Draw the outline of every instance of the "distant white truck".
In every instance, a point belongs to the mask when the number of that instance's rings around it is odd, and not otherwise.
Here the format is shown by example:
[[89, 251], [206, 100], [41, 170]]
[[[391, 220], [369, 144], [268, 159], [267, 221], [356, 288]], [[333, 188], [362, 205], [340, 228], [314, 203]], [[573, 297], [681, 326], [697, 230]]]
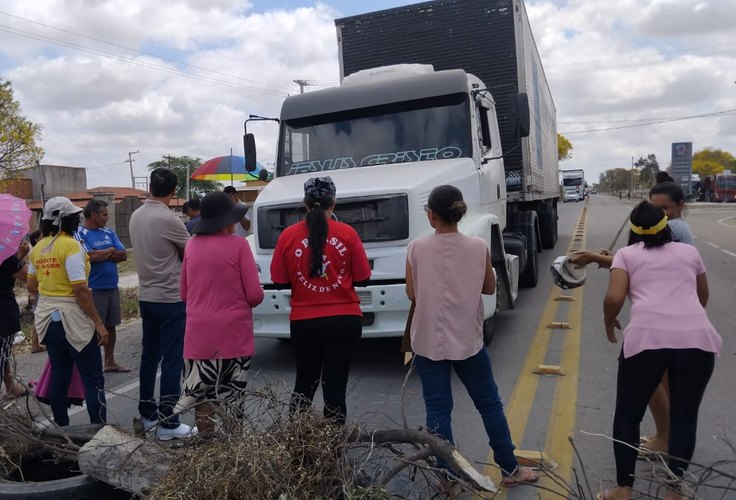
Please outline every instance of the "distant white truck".
[[[574, 189], [577, 195], [579, 201], [583, 201], [585, 198], [587, 185], [586, 184], [583, 169], [562, 170], [562, 184], [564, 192], [568, 192]], [[565, 201], [568, 201], [566, 196]]]
[[[288, 97], [282, 105], [275, 176], [256, 199], [252, 245], [266, 294], [264, 302], [253, 311], [255, 336], [289, 338], [290, 290], [280, 290], [272, 284], [269, 271], [272, 253], [282, 229], [304, 218], [302, 183], [311, 176], [331, 175], [337, 187], [336, 219], [354, 226], [364, 243], [373, 274], [368, 285], [357, 289], [362, 304], [364, 337], [402, 336], [410, 304], [405, 293], [406, 247], [411, 240], [432, 233], [424, 209], [430, 192], [436, 185], [451, 184], [461, 189], [469, 209], [461, 224], [461, 232], [482, 238], [490, 248], [498, 281], [497, 294], [484, 297], [485, 316], [484, 337], [491, 337], [491, 320], [497, 309], [512, 309], [520, 286], [535, 286], [538, 279], [537, 255], [543, 247], [552, 248], [557, 240], [557, 151], [554, 106], [532, 37], [523, 4], [517, 0], [514, 15], [499, 16], [498, 11], [486, 8], [495, 1], [468, 1], [456, 6], [440, 1], [337, 20], [343, 78], [342, 86]], [[502, 75], [506, 84], [501, 106], [482, 79], [464, 69], [468, 60], [487, 72], [497, 58], [512, 62], [516, 71]], [[463, 52], [470, 40], [485, 40], [487, 23], [462, 24], [471, 18], [497, 25], [507, 44], [503, 50], [491, 39], [486, 50], [458, 58], [451, 54]], [[396, 31], [420, 43], [385, 38], [386, 24], [416, 24], [442, 21], [443, 31]], [[245, 136], [247, 166], [255, 165], [255, 141], [251, 133]], [[384, 59], [381, 47], [389, 45], [397, 53]], [[516, 44], [520, 40], [509, 60], [508, 44]], [[360, 68], [368, 63], [378, 63], [378, 67]], [[367, 62], [362, 54], [373, 51]], [[511, 154], [502, 148], [508, 141]], [[446, 52], [448, 46], [463, 50]], [[437, 71], [437, 66], [456, 68]]]

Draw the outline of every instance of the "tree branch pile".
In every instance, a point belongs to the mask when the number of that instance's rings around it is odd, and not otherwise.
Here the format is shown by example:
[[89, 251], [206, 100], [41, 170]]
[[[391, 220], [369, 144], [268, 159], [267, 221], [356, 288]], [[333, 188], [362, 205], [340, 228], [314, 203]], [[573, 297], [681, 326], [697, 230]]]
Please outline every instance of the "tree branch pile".
[[199, 436], [171, 444], [135, 437], [107, 425], [79, 453], [79, 469], [94, 478], [130, 492], [153, 499], [174, 499], [197, 498], [209, 499], [316, 498], [406, 498], [411, 491], [419, 498], [433, 497], [442, 487], [447, 475], [434, 465], [438, 456], [455, 468], [460, 487], [475, 492], [496, 490], [489, 478], [480, 474], [448, 443], [425, 431], [406, 429], [368, 431], [355, 427], [339, 427], [312, 411], [290, 417], [287, 405], [271, 387], [257, 391], [249, 391], [237, 402], [220, 406], [216, 414], [216, 431], [208, 436]]

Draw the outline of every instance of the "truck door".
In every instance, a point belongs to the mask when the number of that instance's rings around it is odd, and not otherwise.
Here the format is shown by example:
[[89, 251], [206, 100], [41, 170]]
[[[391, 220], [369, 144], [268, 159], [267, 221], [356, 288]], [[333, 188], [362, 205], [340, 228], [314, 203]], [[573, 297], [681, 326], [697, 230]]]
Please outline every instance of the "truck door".
[[479, 95], [476, 101], [476, 110], [480, 159], [479, 165], [480, 175], [480, 202], [483, 210], [497, 215], [503, 227], [506, 217], [506, 189], [503, 162], [501, 158], [501, 145], [496, 116], [495, 103], [484, 95]]

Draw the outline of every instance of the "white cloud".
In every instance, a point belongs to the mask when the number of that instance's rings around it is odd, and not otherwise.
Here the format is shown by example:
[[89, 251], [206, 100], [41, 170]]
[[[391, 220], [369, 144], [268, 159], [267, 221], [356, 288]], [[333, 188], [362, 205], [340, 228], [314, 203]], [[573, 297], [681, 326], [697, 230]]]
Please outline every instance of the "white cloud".
[[[248, 0], [171, 0], [167, 3], [142, 0], [40, 0], [36, 1], [8, 0], [0, 10], [37, 22], [0, 15], [0, 24], [13, 31], [0, 31], [1, 77], [10, 79], [27, 116], [44, 127], [43, 144], [47, 162], [98, 167], [124, 161], [129, 151], [140, 150], [135, 165], [136, 175], [145, 175], [145, 165], [167, 154], [209, 157], [242, 152], [243, 122], [249, 113], [277, 117], [285, 94], [299, 92], [294, 78], [336, 84], [339, 76], [334, 18], [371, 10], [370, 1], [350, 3], [352, 11], [340, 14], [326, 2], [294, 9], [258, 9]], [[574, 131], [629, 125], [623, 120], [688, 116], [736, 107], [736, 56], [732, 49], [735, 11], [725, 2], [642, 0], [570, 0], [566, 2], [527, 0], [527, 8], [558, 111], [559, 131]], [[708, 145], [736, 152], [736, 119], [729, 115], [612, 131], [568, 135], [574, 146], [574, 158], [562, 164], [563, 168], [585, 167], [590, 179], [606, 168], [629, 165], [630, 158], [655, 153], [663, 166], [668, 164], [671, 141], [691, 140], [696, 150]], [[273, 161], [277, 130], [273, 122], [249, 123], [249, 129], [257, 134], [260, 161]], [[89, 185], [130, 182], [127, 164], [88, 170]], [[140, 52], [155, 53], [164, 60]]]
[[[531, 22], [557, 107], [560, 132], [619, 127], [638, 123], [619, 121], [638, 119], [654, 121], [659, 118], [683, 117], [736, 108], [736, 89], [733, 69], [736, 65], [736, 57], [731, 48], [735, 40], [726, 38], [720, 30], [730, 23], [732, 31], [734, 11], [725, 8], [726, 2], [684, 2], [623, 0], [615, 2], [572, 0], [560, 7], [549, 1], [526, 2]], [[574, 146], [573, 159], [562, 163], [562, 168], [585, 168], [589, 178], [597, 179], [600, 172], [608, 168], [629, 166], [632, 158], [654, 153], [664, 168], [670, 163], [670, 144], [674, 141], [692, 141], [696, 151], [708, 145], [736, 152], [736, 136], [733, 132], [734, 115], [673, 122], [634, 128], [568, 135]], [[712, 29], [701, 29], [709, 21]]]

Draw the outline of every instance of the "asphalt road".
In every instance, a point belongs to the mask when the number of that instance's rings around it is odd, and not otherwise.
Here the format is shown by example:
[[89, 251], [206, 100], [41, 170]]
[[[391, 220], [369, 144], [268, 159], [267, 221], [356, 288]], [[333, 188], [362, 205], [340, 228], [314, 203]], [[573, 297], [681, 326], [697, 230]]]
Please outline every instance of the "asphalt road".
[[[559, 205], [560, 239], [556, 248], [540, 255], [540, 282], [536, 288], [522, 290], [514, 310], [501, 313], [495, 323], [495, 337], [489, 348], [496, 378], [511, 424], [513, 436], [519, 450], [544, 451], [548, 460], [560, 464], [555, 472], [574, 483], [570, 467], [574, 465], [578, 478], [584, 472], [594, 493], [611, 485], [616, 475], [610, 438], [615, 396], [616, 361], [620, 347], [607, 343], [602, 324], [602, 301], [608, 278], [608, 272], [589, 267], [587, 285], [571, 294], [555, 288], [547, 271], [551, 262], [569, 248], [576, 230], [581, 243], [592, 249], [606, 248], [634, 203], [600, 194], [592, 196], [589, 203], [568, 203]], [[733, 299], [736, 285], [736, 206], [692, 206], [687, 216], [708, 271], [711, 298], [707, 308], [710, 319], [724, 339], [723, 350], [701, 408], [698, 441], [693, 462], [708, 464], [721, 460], [736, 460], [736, 453], [726, 443], [736, 444], [733, 382], [736, 378]], [[402, 418], [401, 387], [406, 373], [397, 339], [363, 340], [354, 359], [348, 391], [348, 418], [378, 429], [400, 425]], [[453, 424], [456, 442], [462, 453], [482, 471], [491, 460], [481, 420], [459, 382], [455, 381]], [[295, 378], [290, 343], [258, 338], [251, 373], [251, 387], [277, 383], [287, 396]], [[130, 426], [136, 413], [137, 379], [136, 371], [126, 374], [106, 374], [110, 422]], [[136, 368], [140, 353], [140, 321], [133, 321], [120, 328], [117, 352], [121, 362]], [[424, 408], [418, 378], [413, 374], [406, 387], [404, 410], [410, 428], [424, 423]], [[29, 354], [18, 358], [19, 373], [25, 379], [33, 379], [40, 373], [45, 354]], [[554, 494], [525, 487], [507, 492], [510, 499], [555, 498]], [[561, 366], [566, 376], [535, 375], [531, 370], [541, 363]], [[714, 488], [700, 491], [701, 498], [730, 498]], [[87, 423], [86, 411], [75, 408], [71, 423]], [[549, 320], [569, 322], [570, 330], [547, 329]], [[584, 466], [575, 460], [567, 438], [572, 435]], [[642, 425], [642, 433], [652, 432], [653, 426], [648, 415]], [[572, 295], [572, 303], [553, 300], [559, 295]], [[639, 472], [644, 478], [651, 474], [643, 462]], [[736, 476], [736, 465], [728, 464], [723, 467]], [[617, 248], [625, 244], [626, 232], [618, 241]], [[559, 491], [559, 487], [548, 481], [544, 484]], [[491, 476], [498, 480], [498, 474], [490, 469]], [[675, 293], [664, 286], [663, 293]]]

